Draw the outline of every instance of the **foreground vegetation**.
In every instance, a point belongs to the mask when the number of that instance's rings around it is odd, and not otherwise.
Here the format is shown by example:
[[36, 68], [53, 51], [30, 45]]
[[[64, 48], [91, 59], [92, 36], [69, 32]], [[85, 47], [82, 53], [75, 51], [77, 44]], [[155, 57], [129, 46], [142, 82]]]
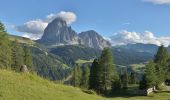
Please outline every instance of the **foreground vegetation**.
[[74, 88], [70, 86], [66, 86], [58, 84], [54, 84], [54, 83], [39, 77], [35, 75], [29, 74], [19, 73], [11, 72], [13, 71], [0, 70], [0, 100], [68, 100], [72, 99], [77, 100], [81, 98], [83, 100], [102, 100], [102, 98], [94, 95], [91, 95], [83, 93], [79, 88]]
[[65, 86], [60, 84], [56, 84], [54, 83], [39, 77], [36, 75], [20, 73], [16, 73], [11, 71], [1, 70], [0, 71], [0, 100], [81, 100], [125, 100], [127, 99], [132, 100], [153, 100], [151, 99], [158, 100], [168, 100], [170, 97], [170, 93], [166, 92], [163, 92], [152, 94], [149, 96], [126, 96], [118, 95], [114, 97], [106, 98], [98, 96], [94, 94], [88, 94], [81, 91], [81, 89], [72, 87], [70, 86]]

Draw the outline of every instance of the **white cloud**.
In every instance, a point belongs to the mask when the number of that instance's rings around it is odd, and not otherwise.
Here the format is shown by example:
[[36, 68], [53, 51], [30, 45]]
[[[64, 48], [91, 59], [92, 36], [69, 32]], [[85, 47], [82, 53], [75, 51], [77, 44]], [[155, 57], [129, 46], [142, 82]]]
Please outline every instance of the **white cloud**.
[[130, 32], [125, 30], [117, 33], [113, 33], [115, 34], [111, 37], [110, 36], [110, 40], [108, 39], [112, 44], [113, 45], [121, 45], [130, 44], [139, 43], [150, 44], [154, 44], [159, 46], [163, 44], [163, 45], [167, 46], [170, 45], [170, 37], [156, 37], [153, 35], [155, 34], [149, 31], [145, 31], [145, 32], [141, 34], [141, 33], [134, 32]]
[[76, 21], [76, 17], [77, 18], [75, 14], [72, 12], [68, 12], [62, 11], [56, 14], [52, 14], [46, 15], [48, 16], [44, 19], [38, 19], [32, 20], [27, 22], [22, 25], [18, 26], [15, 26], [15, 30], [19, 31], [17, 32], [22, 32], [24, 37], [30, 38], [33, 39], [37, 39], [41, 38], [42, 34], [43, 36], [44, 29], [47, 27], [48, 23], [49, 23], [56, 18], [60, 18], [64, 20], [69, 25]]
[[170, 0], [142, 0], [145, 2], [150, 2], [156, 4], [170, 4]]

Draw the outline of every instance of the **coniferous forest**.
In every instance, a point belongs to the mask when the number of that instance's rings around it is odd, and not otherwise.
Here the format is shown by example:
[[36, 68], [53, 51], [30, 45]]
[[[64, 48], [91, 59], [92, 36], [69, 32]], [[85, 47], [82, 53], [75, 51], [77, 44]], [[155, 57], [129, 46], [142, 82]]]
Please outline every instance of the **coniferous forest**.
[[[89, 23], [93, 23], [90, 18], [79, 23], [84, 23], [77, 28], [76, 24], [72, 26], [71, 25], [78, 17], [72, 12], [62, 11], [56, 15], [52, 13], [43, 19], [38, 19], [29, 21], [20, 26], [7, 25], [7, 22], [0, 22], [0, 100], [75, 100], [128, 100], [126, 99], [135, 100], [170, 100], [170, 37], [165, 37], [160, 35], [160, 37], [156, 36], [150, 31], [146, 31], [142, 34], [137, 32], [130, 32], [126, 30], [114, 33], [114, 35], [108, 38], [99, 33], [94, 30], [95, 28], [102, 32], [100, 28], [107, 29], [111, 27], [103, 25], [97, 28], [97, 24], [104, 23], [103, 19], [108, 20], [107, 18], [100, 18], [98, 23], [90, 24]], [[169, 5], [168, 0], [166, 2], [162, 0], [145, 0], [142, 2], [153, 3], [153, 6], [161, 5], [165, 4]], [[120, 19], [115, 22], [117, 28], [130, 28], [131, 23], [127, 22], [119, 25], [123, 19], [115, 18]], [[83, 24], [86, 25], [87, 22], [90, 26], [89, 30], [77, 33], [74, 28], [78, 31], [82, 30]], [[9, 27], [13, 28], [22, 34], [12, 32]], [[95, 15], [99, 15], [97, 11]], [[150, 27], [146, 25], [147, 28]], [[139, 14], [135, 14], [135, 16]], [[112, 22], [110, 21], [106, 23]]]

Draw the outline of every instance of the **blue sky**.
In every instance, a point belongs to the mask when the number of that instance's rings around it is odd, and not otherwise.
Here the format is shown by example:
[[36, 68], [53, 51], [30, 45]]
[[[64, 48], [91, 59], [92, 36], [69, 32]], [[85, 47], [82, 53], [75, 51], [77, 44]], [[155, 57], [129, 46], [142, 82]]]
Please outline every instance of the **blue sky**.
[[[15, 30], [8, 26], [19, 26], [31, 20], [40, 19], [45, 19], [47, 15], [51, 14], [52, 13], [56, 14], [62, 11], [73, 12], [77, 17], [76, 21], [70, 25], [74, 28], [72, 29], [76, 30], [78, 32], [89, 30], [95, 30], [105, 37], [109, 37], [113, 35], [113, 33], [117, 33], [123, 30], [126, 30], [130, 32], [135, 32], [142, 33], [146, 31], [146, 30], [152, 32], [153, 32], [155, 37], [168, 36], [169, 38], [170, 34], [170, 0], [150, 0], [150, 2], [144, 2], [144, 0], [1, 0], [0, 13], [0, 19], [3, 23], [8, 24], [7, 31], [11, 34], [22, 35], [23, 33], [15, 31]], [[162, 3], [157, 3], [159, 2], [164, 2]]]

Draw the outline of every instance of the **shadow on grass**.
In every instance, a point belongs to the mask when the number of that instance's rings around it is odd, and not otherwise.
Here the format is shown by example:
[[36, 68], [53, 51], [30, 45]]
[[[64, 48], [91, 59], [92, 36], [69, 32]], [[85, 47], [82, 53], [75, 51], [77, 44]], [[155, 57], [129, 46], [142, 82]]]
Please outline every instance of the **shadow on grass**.
[[[118, 90], [120, 91], [116, 91], [107, 95], [106, 95], [103, 97], [110, 98], [118, 97], [125, 98], [138, 97], [147, 97], [148, 99], [154, 97], [151, 95], [148, 96], [144, 95], [130, 94], [125, 90]], [[170, 93], [170, 91], [158, 91], [154, 92], [155, 94], [164, 93]]]
[[170, 91], [155, 91], [157, 92], [153, 92], [156, 93], [170, 93]]
[[125, 90], [117, 90], [119, 91], [115, 91], [109, 94], [105, 95], [106, 98], [111, 98], [118, 97], [127, 98], [136, 97], [139, 96], [137, 97], [142, 96], [144, 97], [144, 95], [131, 94], [127, 92], [129, 91]]

